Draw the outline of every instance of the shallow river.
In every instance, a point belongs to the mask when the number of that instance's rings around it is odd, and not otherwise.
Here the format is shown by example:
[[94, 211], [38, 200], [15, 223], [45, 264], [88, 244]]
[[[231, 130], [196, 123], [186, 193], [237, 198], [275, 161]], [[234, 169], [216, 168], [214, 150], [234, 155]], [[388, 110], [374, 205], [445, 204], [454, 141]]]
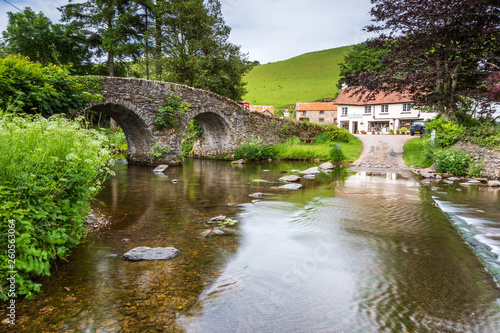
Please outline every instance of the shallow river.
[[[156, 332], [169, 331], [212, 332], [500, 332], [500, 290], [492, 273], [498, 265], [496, 254], [500, 254], [500, 191], [467, 187], [459, 192], [452, 187], [435, 191], [421, 185], [409, 175], [385, 173], [355, 172], [339, 169], [311, 180], [303, 179], [301, 190], [277, 190], [281, 170], [307, 169], [312, 163], [281, 162], [248, 164], [244, 166], [231, 166], [227, 161], [187, 160], [182, 168], [168, 168], [164, 175], [154, 175], [151, 168], [116, 163], [115, 170], [117, 175], [108, 180], [94, 207], [109, 217], [110, 225], [101, 231], [92, 233], [67, 261], [58, 263], [50, 278], [40, 279], [44, 291], [36, 300], [18, 302], [16, 331], [35, 332]], [[181, 251], [173, 260], [152, 262], [126, 262], [119, 257], [136, 246], [173, 246]], [[202, 222], [217, 215], [225, 215], [239, 221], [235, 228], [239, 235], [201, 237], [208, 227]], [[257, 192], [269, 194], [257, 200], [248, 195]], [[435, 199], [441, 207], [430, 205]], [[463, 238], [472, 242], [476, 252]]]

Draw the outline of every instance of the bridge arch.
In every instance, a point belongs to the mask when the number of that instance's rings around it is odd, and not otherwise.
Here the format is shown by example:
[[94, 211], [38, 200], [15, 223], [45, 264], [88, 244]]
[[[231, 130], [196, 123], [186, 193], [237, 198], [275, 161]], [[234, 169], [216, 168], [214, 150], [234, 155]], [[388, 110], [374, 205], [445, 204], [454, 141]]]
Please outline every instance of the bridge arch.
[[128, 153], [133, 156], [138, 154], [142, 154], [150, 149], [150, 147], [154, 145], [155, 139], [151, 132], [150, 127], [138, 113], [138, 111], [134, 105], [122, 105], [115, 102], [111, 102], [92, 106], [90, 109], [95, 111], [104, 113], [113, 118], [122, 129], [126, 137]]
[[[182, 136], [190, 120], [195, 119], [204, 130], [204, 138], [195, 145], [195, 154], [202, 156], [226, 155], [234, 151], [243, 143], [252, 138], [260, 139], [263, 145], [275, 144], [285, 140], [291, 135], [296, 135], [300, 137], [312, 137], [324, 130], [319, 126], [307, 125], [250, 111], [234, 101], [211, 92], [173, 83], [130, 78], [105, 77], [101, 93], [104, 97], [104, 101], [89, 106], [90, 109], [105, 113], [115, 120], [125, 132], [129, 155], [129, 163], [155, 165], [161, 164], [178, 165], [182, 163], [180, 156], [182, 152], [181, 144]], [[182, 100], [190, 104], [189, 111], [179, 119], [179, 126], [175, 128], [161, 129], [155, 125], [157, 110], [163, 107], [165, 101], [172, 93], [181, 96]], [[160, 158], [149, 154], [155, 147], [159, 147], [162, 153]]]

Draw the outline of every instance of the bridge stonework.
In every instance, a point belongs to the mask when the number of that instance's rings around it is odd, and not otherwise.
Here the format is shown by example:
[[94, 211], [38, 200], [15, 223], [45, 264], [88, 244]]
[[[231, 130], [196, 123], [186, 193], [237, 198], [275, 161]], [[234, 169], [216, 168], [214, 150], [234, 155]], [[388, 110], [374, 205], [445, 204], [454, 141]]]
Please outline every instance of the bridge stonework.
[[[123, 130], [126, 136], [130, 163], [156, 165], [160, 164], [177, 165], [182, 164], [181, 154], [182, 150], [181, 145], [182, 135], [191, 119], [195, 119], [205, 132], [203, 138], [195, 142], [194, 154], [202, 157], [227, 156], [234, 152], [243, 143], [252, 139], [258, 139], [265, 145], [277, 144], [286, 140], [292, 135], [304, 138], [313, 137], [322, 131], [321, 127], [313, 124], [306, 125], [302, 123], [250, 111], [231, 100], [211, 92], [173, 83], [126, 78], [106, 77], [101, 92], [105, 100], [93, 105], [89, 109], [105, 113], [114, 119]], [[187, 113], [181, 116], [178, 127], [170, 129], [160, 129], [154, 123], [157, 109], [162, 108], [165, 101], [172, 93], [180, 95], [183, 101], [188, 102], [191, 106]], [[157, 151], [163, 152], [161, 157], [155, 157], [151, 154], [155, 146]]]

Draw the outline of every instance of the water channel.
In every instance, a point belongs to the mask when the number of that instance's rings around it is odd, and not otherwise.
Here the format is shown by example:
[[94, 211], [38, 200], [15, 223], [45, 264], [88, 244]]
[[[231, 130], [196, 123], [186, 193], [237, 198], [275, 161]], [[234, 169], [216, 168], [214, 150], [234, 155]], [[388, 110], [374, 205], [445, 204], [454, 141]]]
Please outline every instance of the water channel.
[[[67, 261], [59, 262], [49, 277], [40, 279], [44, 292], [34, 300], [17, 302], [17, 326], [9, 331], [38, 332], [327, 332], [500, 332], [500, 290], [491, 271], [499, 264], [495, 254], [500, 254], [500, 191], [489, 189], [469, 188], [458, 191], [453, 187], [438, 190], [423, 186], [409, 174], [374, 172], [354, 172], [338, 168], [332, 173], [301, 180], [301, 190], [281, 190], [277, 181], [282, 170], [305, 169], [314, 165], [300, 162], [258, 162], [236, 167], [224, 161], [187, 159], [182, 168], [170, 168], [162, 175], [152, 174], [152, 168], [116, 163], [116, 176], [109, 179], [93, 206], [108, 217], [111, 223], [103, 230], [90, 234]], [[171, 261], [129, 262], [119, 257], [136, 246], [174, 246], [181, 253]], [[239, 235], [201, 237], [208, 227], [202, 222], [219, 214], [236, 219]], [[260, 200], [248, 196], [255, 191], [268, 194]], [[477, 252], [465, 241], [463, 235], [474, 242]], [[435, 199], [440, 207], [432, 205]]]

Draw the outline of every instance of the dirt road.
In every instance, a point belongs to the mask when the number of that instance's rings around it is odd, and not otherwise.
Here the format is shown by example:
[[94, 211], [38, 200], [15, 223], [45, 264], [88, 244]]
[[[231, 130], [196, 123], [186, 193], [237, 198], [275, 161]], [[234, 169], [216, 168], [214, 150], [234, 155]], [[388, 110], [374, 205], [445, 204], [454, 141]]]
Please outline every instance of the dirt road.
[[413, 137], [407, 135], [356, 135], [363, 143], [363, 150], [359, 159], [352, 164], [352, 167], [359, 169], [373, 169], [408, 170], [402, 158], [404, 152], [403, 147], [406, 141]]

